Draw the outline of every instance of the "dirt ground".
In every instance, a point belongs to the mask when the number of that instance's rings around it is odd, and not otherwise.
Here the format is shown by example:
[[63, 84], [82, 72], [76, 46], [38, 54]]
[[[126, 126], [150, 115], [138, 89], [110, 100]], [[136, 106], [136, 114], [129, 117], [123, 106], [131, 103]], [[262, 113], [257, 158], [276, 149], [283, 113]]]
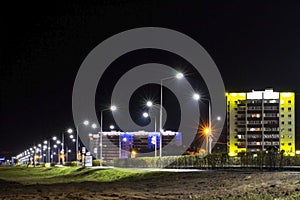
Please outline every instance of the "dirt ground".
[[100, 199], [276, 199], [300, 199], [300, 172], [267, 172], [263, 173], [253, 172], [217, 172], [212, 171], [206, 172], [173, 173], [167, 176], [156, 179], [136, 180], [138, 181], [126, 180], [108, 183], [91, 182], [45, 185], [22, 185], [17, 183], [0, 180], [0, 199], [47, 199], [51, 200], [58, 199], [75, 199], [79, 200]]

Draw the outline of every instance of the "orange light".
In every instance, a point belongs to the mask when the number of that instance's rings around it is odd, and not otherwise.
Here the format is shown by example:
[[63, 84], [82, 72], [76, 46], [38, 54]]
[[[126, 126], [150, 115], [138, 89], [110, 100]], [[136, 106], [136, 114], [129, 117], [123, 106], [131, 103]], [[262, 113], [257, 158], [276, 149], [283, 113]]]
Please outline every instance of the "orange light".
[[134, 150], [133, 149], [131, 153], [133, 154], [131, 155], [136, 155], [138, 153]]
[[210, 129], [209, 128], [205, 128], [204, 130], [204, 134], [207, 135], [211, 134], [210, 133]]

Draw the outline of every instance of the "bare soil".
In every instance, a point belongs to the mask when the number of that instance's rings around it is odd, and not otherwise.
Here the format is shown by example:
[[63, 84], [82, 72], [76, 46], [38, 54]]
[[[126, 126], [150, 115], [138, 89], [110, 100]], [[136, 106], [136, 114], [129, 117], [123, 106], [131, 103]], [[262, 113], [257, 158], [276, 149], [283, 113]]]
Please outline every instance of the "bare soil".
[[300, 199], [300, 172], [266, 172], [262, 173], [258, 172], [233, 172], [207, 171], [205, 172], [189, 172], [171, 173], [166, 176], [154, 179], [138, 180], [124, 180], [106, 183], [94, 182], [70, 183], [62, 184], [42, 185], [38, 184], [34, 185], [22, 185], [18, 183], [0, 180], [0, 199], [46, 199], [50, 200], [63, 199], [92, 200], [90, 199], [105, 199], [109, 200], [116, 199], [276, 199]]

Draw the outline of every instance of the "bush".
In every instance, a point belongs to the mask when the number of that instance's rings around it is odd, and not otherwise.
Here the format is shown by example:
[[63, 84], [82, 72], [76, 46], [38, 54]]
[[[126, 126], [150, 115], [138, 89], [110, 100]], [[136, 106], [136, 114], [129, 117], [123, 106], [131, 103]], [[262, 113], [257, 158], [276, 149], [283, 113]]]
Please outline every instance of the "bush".
[[65, 164], [63, 165], [68, 166], [73, 166], [71, 167], [76, 166], [77, 166], [77, 162], [75, 161], [71, 161], [73, 162], [65, 162]]
[[[163, 166], [166, 168], [206, 168], [220, 168], [229, 167], [233, 165], [242, 167], [262, 169], [266, 167], [270, 169], [280, 168], [284, 166], [300, 165], [300, 156], [298, 155], [292, 157], [290, 156], [283, 156], [283, 154], [277, 153], [270, 154], [264, 151], [259, 152], [244, 152], [240, 153], [237, 157], [230, 157], [226, 152], [222, 153], [216, 153], [210, 154], [204, 157], [201, 155], [193, 155], [171, 156], [163, 156], [162, 159]], [[117, 167], [133, 167], [152, 168], [159, 167], [159, 157], [156, 158], [152, 157], [139, 157], [137, 158], [119, 159], [115, 159], [112, 164]]]

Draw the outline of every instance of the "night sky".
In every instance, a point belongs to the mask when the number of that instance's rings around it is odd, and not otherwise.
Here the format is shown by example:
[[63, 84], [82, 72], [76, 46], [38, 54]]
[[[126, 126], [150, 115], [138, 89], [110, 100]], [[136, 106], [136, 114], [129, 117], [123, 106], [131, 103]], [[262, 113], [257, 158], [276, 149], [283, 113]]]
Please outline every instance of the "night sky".
[[[296, 91], [297, 111], [296, 119], [297, 127], [297, 147], [300, 148], [300, 110], [300, 75], [299, 71], [300, 63], [300, 3], [275, 2], [269, 3], [264, 3], [260, 1], [232, 1], [228, 3], [207, 1], [154, 1], [146, 0], [124, 1], [95, 1], [73, 1], [69, 4], [60, 3], [38, 4], [32, 5], [27, 2], [19, 4], [2, 5], [1, 51], [0, 55], [1, 69], [1, 118], [0, 141], [0, 157], [4, 155], [14, 155], [41, 141], [54, 135], [58, 135], [69, 127], [74, 127], [72, 112], [72, 94], [73, 84], [78, 70], [82, 62], [91, 50], [105, 39], [122, 31], [139, 27], [153, 26], [169, 28], [179, 31], [191, 37], [200, 43], [208, 52], [220, 70], [227, 91], [242, 91], [261, 90], [267, 88], [273, 88], [278, 91]], [[150, 61], [158, 56], [161, 62], [172, 64], [179, 70], [183, 61], [176, 57], [165, 52], [145, 51], [123, 57], [115, 63], [114, 78], [123, 74], [115, 74], [118, 63], [130, 65]], [[108, 97], [113, 84], [102, 81], [105, 89], [97, 90], [96, 103], [99, 107], [110, 102], [109, 98], [99, 100], [99, 95]], [[105, 128], [109, 125], [110, 116], [106, 116]], [[205, 86], [198, 87], [205, 90]], [[172, 128], [172, 121], [168, 125]]]

